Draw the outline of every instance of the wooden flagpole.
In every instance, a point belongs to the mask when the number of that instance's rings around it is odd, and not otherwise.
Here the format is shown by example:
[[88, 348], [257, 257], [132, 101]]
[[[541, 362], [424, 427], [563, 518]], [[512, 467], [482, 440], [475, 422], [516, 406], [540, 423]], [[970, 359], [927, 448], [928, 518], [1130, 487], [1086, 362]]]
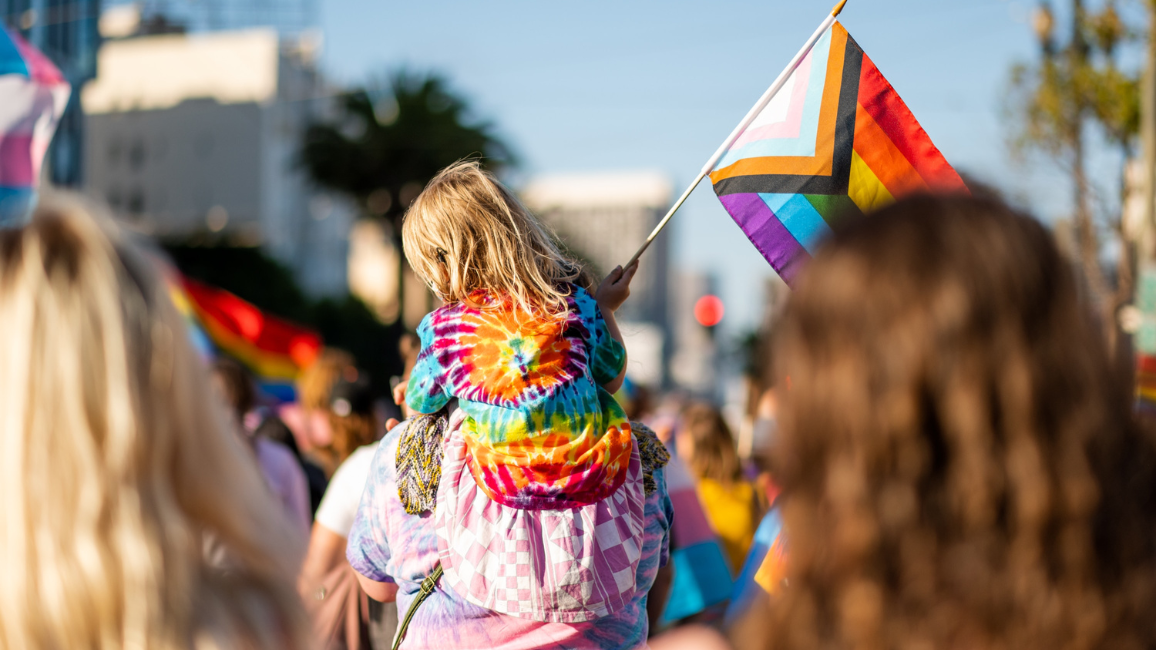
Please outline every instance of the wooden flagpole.
[[640, 248], [623, 268], [627, 268], [639, 259], [702, 180], [711, 172], [718, 161], [782, 88], [793, 73], [823, 35], [835, 21], [849, 0], [841, 0], [795, 56], [787, 67], [761, 97], [711, 157], [696, 177], [653, 230]]

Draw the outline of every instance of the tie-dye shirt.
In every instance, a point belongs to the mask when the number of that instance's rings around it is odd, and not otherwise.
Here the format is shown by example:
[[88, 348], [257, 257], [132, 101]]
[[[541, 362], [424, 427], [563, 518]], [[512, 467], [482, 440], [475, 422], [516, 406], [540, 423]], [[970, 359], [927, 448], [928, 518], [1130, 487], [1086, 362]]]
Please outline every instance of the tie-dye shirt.
[[478, 485], [494, 502], [520, 509], [564, 509], [592, 504], [612, 494], [624, 482], [631, 451], [631, 430], [622, 408], [602, 386], [616, 378], [625, 364], [625, 348], [610, 335], [596, 301], [584, 290], [571, 284], [568, 313], [563, 317], [545, 318], [525, 312], [510, 301], [479, 295], [473, 297], [480, 309], [456, 302], [442, 307], [425, 317], [418, 329], [422, 348], [409, 380], [406, 399], [410, 408], [420, 413], [436, 413], [454, 397], [467, 415], [462, 434], [472, 455], [468, 465]]
[[[669, 559], [669, 535], [673, 514], [662, 469], [653, 472], [657, 489], [645, 498], [642, 549], [635, 577], [637, 587], [631, 599], [608, 616], [587, 622], [575, 623], [542, 622], [502, 614], [470, 603], [447, 585], [444, 576], [428, 599], [417, 609], [401, 648], [407, 648], [528, 650], [534, 648], [623, 649], [643, 647], [648, 634], [647, 598], [658, 571]], [[397, 603], [399, 614], [404, 616], [420, 589], [421, 580], [432, 573], [439, 560], [438, 538], [433, 514], [408, 515], [397, 494], [396, 459], [399, 440], [405, 423], [391, 431], [379, 444], [348, 542], [347, 557], [355, 570], [372, 580], [398, 584]], [[536, 512], [526, 512], [527, 517], [543, 516]]]

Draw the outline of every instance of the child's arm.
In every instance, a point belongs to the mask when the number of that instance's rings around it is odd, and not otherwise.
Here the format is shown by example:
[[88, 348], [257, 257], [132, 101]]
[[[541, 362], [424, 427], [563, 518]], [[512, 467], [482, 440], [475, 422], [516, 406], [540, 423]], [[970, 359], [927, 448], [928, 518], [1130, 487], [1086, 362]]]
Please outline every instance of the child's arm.
[[[625, 269], [617, 267], [606, 277], [597, 289], [595, 297], [606, 324], [608, 332], [613, 339], [624, 344], [624, 340], [618, 327], [614, 313], [623, 304], [630, 294], [630, 283], [638, 269], [638, 260]], [[624, 381], [626, 373], [626, 365], [624, 361], [622, 369], [616, 378], [603, 386], [609, 393], [614, 394], [620, 389]]]

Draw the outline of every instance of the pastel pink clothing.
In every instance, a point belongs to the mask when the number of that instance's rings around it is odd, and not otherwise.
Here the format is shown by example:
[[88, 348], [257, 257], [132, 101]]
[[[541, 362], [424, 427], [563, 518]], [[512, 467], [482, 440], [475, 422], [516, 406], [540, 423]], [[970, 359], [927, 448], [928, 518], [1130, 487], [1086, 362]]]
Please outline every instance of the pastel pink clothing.
[[[418, 608], [401, 647], [452, 650], [495, 648], [502, 650], [524, 650], [547, 648], [625, 650], [645, 646], [648, 630], [646, 602], [659, 567], [667, 563], [672, 510], [661, 468], [654, 471], [655, 493], [640, 498], [642, 527], [638, 538], [638, 556], [629, 575], [621, 577], [633, 586], [624, 601], [611, 603], [606, 615], [578, 622], [549, 622], [505, 614], [472, 602], [472, 593], [462, 594], [444, 576], [428, 599]], [[437, 524], [438, 514], [408, 515], [399, 498], [396, 469], [399, 440], [406, 424], [401, 424], [379, 443], [349, 540], [346, 556], [355, 570], [374, 581], [396, 583], [398, 612], [405, 612], [418, 594], [421, 582], [442, 559]], [[452, 482], [454, 476], [471, 480], [459, 457], [462, 444], [451, 435], [443, 463], [442, 480]], [[546, 532], [556, 513], [540, 511], [521, 511], [528, 522], [538, 522]], [[500, 532], [475, 519], [479, 535]], [[549, 585], [548, 576], [534, 575], [530, 581], [536, 585]], [[441, 500], [447, 493], [439, 489], [439, 507], [455, 507]], [[526, 566], [520, 563], [515, 549], [510, 565]], [[611, 531], [590, 530], [588, 536], [604, 535]], [[456, 509], [464, 520], [471, 516], [466, 510]], [[581, 564], [585, 557], [575, 557], [570, 564]], [[495, 595], [502, 585], [493, 585]]]

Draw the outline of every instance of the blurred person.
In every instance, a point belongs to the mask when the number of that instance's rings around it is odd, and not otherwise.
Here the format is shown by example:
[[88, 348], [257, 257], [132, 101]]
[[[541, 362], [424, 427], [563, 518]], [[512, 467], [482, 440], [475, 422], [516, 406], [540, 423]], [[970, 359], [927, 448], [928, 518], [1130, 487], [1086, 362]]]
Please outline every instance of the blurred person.
[[[711, 525], [697, 491], [696, 482], [688, 466], [673, 452], [663, 470], [672, 507], [673, 521], [670, 533], [670, 549], [672, 573], [668, 600], [651, 621], [651, 633], [695, 621], [719, 623], [733, 588], [733, 577], [719, 538]], [[678, 393], [666, 393], [655, 408], [649, 409], [644, 421], [669, 450], [674, 450], [676, 433], [681, 425], [681, 415], [686, 406], [686, 396]]]
[[355, 366], [346, 367], [330, 390], [330, 401], [326, 409], [331, 434], [329, 443], [315, 448], [312, 453], [322, 468], [331, 479], [338, 468], [358, 449], [377, 442], [382, 435], [367, 374]]
[[696, 490], [712, 526], [722, 543], [732, 570], [736, 571], [741, 567], [753, 541], [755, 530], [762, 515], [755, 485], [745, 479], [742, 466], [731, 431], [719, 409], [709, 404], [698, 403], [688, 406], [683, 415], [683, 423], [675, 435], [677, 456], [687, 465], [696, 482]]
[[[0, 458], [3, 504], [0, 508], [0, 648], [303, 649], [309, 647], [300, 604], [292, 585], [300, 557], [290, 524], [266, 488], [254, 462], [214, 404], [204, 367], [190, 346], [184, 324], [171, 303], [159, 269], [110, 223], [73, 198], [45, 195], [28, 226], [0, 232], [0, 379]], [[215, 567], [202, 552], [208, 536], [228, 553], [228, 568]]]
[[297, 382], [297, 402], [283, 405], [279, 408], [278, 415], [294, 434], [299, 450], [308, 458], [314, 458], [314, 449], [329, 445], [332, 441], [329, 412], [330, 392], [333, 386], [348, 369], [356, 367], [353, 357], [347, 352], [334, 348], [327, 347], [322, 349], [316, 360], [303, 370]]
[[[388, 648], [397, 626], [396, 604], [392, 603], [369, 602], [345, 556], [347, 541], [377, 447], [376, 440], [357, 448], [337, 468], [317, 512], [299, 585], [303, 597], [313, 616], [315, 635], [320, 647], [356, 649], [369, 647]], [[340, 378], [332, 389], [330, 410], [371, 422], [375, 419], [375, 406], [368, 379], [363, 371], [354, 382]]]
[[233, 359], [222, 357], [213, 361], [211, 375], [211, 383], [228, 409], [230, 427], [239, 438], [244, 441], [256, 459], [268, 486], [282, 505], [299, 532], [302, 540], [308, 536], [312, 518], [307, 480], [303, 470], [290, 450], [284, 445], [264, 437], [254, 435], [244, 425], [245, 417], [255, 406], [255, 392], [251, 375], [240, 363]]
[[328, 480], [323, 469], [317, 464], [301, 453], [291, 429], [276, 415], [266, 412], [255, 429], [254, 436], [264, 438], [283, 445], [290, 451], [305, 475], [309, 494], [310, 513], [311, 519], [318, 508], [326, 489]]
[[1156, 457], [1151, 440], [1137, 433], [1129, 421], [1127, 398], [1110, 373], [1102, 340], [1081, 303], [1071, 267], [1041, 224], [989, 199], [919, 197], [906, 200], [836, 232], [809, 265], [787, 311], [776, 350], [781, 387], [779, 440], [773, 454], [789, 541], [788, 584], [734, 641], [742, 648], [1013, 648], [1017, 650], [1156, 648], [1156, 535]]
[[[405, 613], [398, 637], [402, 647], [475, 648], [585, 647], [634, 648], [644, 644], [649, 630], [648, 599], [666, 558], [671, 515], [662, 471], [666, 450], [650, 431], [635, 430], [611, 396], [622, 384], [627, 354], [613, 316], [627, 297], [636, 266], [614, 270], [593, 295], [573, 283], [579, 269], [562, 255], [542, 227], [506, 189], [474, 162], [460, 162], [440, 172], [414, 202], [403, 222], [403, 246], [411, 266], [446, 304], [425, 318], [419, 328], [422, 348], [403, 394], [409, 410], [418, 414], [387, 434], [375, 457], [346, 553], [370, 597], [395, 600]], [[451, 414], [445, 410], [455, 398], [459, 408]]]

